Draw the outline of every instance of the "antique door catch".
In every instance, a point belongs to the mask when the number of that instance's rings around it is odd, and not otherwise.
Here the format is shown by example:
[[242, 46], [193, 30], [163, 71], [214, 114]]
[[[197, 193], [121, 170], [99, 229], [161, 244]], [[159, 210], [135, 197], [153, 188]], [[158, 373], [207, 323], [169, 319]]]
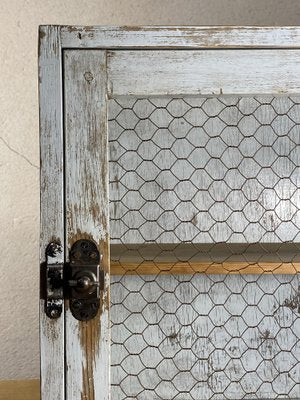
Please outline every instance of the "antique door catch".
[[58, 318], [61, 315], [64, 298], [63, 289], [63, 263], [57, 263], [56, 261], [57, 257], [61, 251], [61, 247], [59, 244], [52, 242], [47, 246], [46, 253], [46, 292], [45, 311], [47, 316], [52, 319]]
[[69, 288], [70, 308], [73, 315], [76, 319], [84, 321], [89, 320], [95, 317], [98, 311], [100, 303], [100, 290], [104, 290], [104, 273], [100, 269], [101, 257], [96, 245], [92, 240], [83, 239], [75, 242], [72, 247], [70, 253], [70, 262], [68, 266], [68, 279], [67, 283]]
[[100, 291], [104, 289], [104, 272], [100, 270], [101, 257], [99, 252], [95, 243], [90, 240], [77, 240], [73, 245], [70, 252], [70, 263], [56, 263], [57, 256], [61, 251], [61, 246], [53, 242], [48, 245], [46, 252], [46, 295], [45, 312], [49, 318], [55, 319], [61, 316], [64, 297], [69, 297], [70, 303], [70, 309], [73, 315], [76, 319], [84, 321], [89, 320], [95, 317], [98, 311], [100, 303]]

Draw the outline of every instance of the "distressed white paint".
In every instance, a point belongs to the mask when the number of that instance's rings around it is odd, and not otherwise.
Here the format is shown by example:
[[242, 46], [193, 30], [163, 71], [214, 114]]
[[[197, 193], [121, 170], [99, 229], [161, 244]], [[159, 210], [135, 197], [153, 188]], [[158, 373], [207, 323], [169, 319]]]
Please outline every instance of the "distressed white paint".
[[[64, 239], [63, 186], [63, 141], [62, 118], [62, 79], [59, 28], [55, 27], [42, 27], [40, 34], [40, 53], [39, 74], [40, 84], [39, 88], [40, 102], [40, 132], [41, 154], [41, 228], [40, 251], [40, 263], [45, 262], [45, 251], [48, 244], [53, 240], [63, 245]], [[64, 309], [60, 318], [52, 320], [46, 316], [44, 300], [40, 299], [40, 336], [41, 358], [41, 394], [43, 400], [64, 400]], [[58, 263], [64, 261], [64, 250], [52, 261]]]
[[198, 399], [207, 400], [211, 398], [222, 399], [241, 399], [247, 394], [247, 398], [258, 399], [292, 398], [300, 398], [300, 327], [298, 291], [299, 283], [299, 275], [290, 276], [284, 275], [214, 275], [196, 274], [192, 276], [171, 275], [167, 276], [132, 276], [112, 277], [111, 297], [112, 341], [112, 400], [133, 399], [174, 399], [189, 400]]
[[177, 98], [167, 96], [138, 99], [128, 96], [109, 101], [110, 196], [111, 244], [142, 244], [146, 242], [167, 244], [192, 243], [276, 243], [292, 241], [299, 242], [300, 221], [299, 216], [300, 202], [299, 189], [300, 179], [297, 167], [300, 163], [300, 96], [260, 96], [250, 97], [216, 96], [208, 99], [200, 96]]
[[299, 48], [300, 40], [300, 29], [298, 26], [292, 27], [277, 27], [257, 26], [253, 27], [249, 26], [177, 26], [139, 26], [133, 27], [119, 26], [111, 27], [91, 26], [87, 27], [81, 26], [62, 26], [62, 47], [71, 48], [152, 48], [158, 49], [163, 48], [254, 48], [285, 48], [289, 47], [294, 48]]
[[[36, 298], [38, 291], [38, 268], [39, 258], [37, 250], [39, 239], [39, 170], [28, 163], [22, 156], [26, 156], [33, 165], [38, 166], [39, 162], [37, 79], [37, 26], [41, 23], [58, 23], [62, 21], [87, 25], [99, 22], [103, 27], [108, 24], [119, 25], [150, 24], [217, 25], [299, 25], [299, 1], [257, 0], [250, 1], [214, 0], [166, 0], [158, 3], [147, 0], [134, 0], [130, 2], [119, 0], [101, 2], [97, 0], [81, 1], [67, 0], [63, 1], [9, 0], [1, 0], [1, 75], [0, 88], [1, 98], [1, 135], [11, 149], [4, 143], [0, 142], [1, 176], [1, 257], [3, 265], [9, 265], [9, 269], [2, 268], [0, 295], [2, 325], [0, 336], [0, 348], [6, 349], [5, 362], [0, 364], [0, 379], [29, 379], [39, 377], [38, 318]], [[19, 275], [20, 269], [25, 269], [27, 278], [16, 286], [15, 277]], [[294, 28], [287, 28], [287, 32], [292, 32]], [[286, 29], [276, 28], [279, 33]], [[282, 35], [274, 33], [275, 38]]]
[[99, 313], [93, 320], [86, 322], [76, 321], [67, 307], [65, 320], [66, 342], [66, 396], [68, 400], [79, 400], [83, 399], [94, 400], [109, 398], [109, 371], [110, 367], [109, 346], [110, 348], [108, 303], [109, 289], [108, 215], [108, 174], [106, 110], [106, 51], [75, 51], [71, 50], [64, 53], [65, 100], [65, 141], [66, 219], [66, 242], [68, 250], [76, 240], [84, 238], [91, 238], [96, 242], [103, 257], [101, 265], [106, 274], [105, 290], [101, 294], [101, 304]]
[[[75, 51], [68, 50], [65, 58], [66, 74], [65, 96], [66, 114], [65, 122], [66, 128], [66, 175], [67, 247], [77, 238], [91, 235], [100, 245], [108, 231], [108, 223], [104, 229], [102, 215], [107, 220], [107, 209], [108, 203], [106, 174], [102, 175], [100, 170], [107, 161], [106, 157], [105, 94], [105, 59], [103, 51]], [[93, 323], [82, 324], [73, 319], [68, 310], [66, 315], [67, 363], [66, 374], [67, 400], [108, 398], [109, 353], [108, 312], [103, 308], [101, 318], [100, 347], [99, 352], [87, 352], [81, 341], [83, 332], [88, 332], [90, 340], [94, 341], [93, 330], [88, 327]], [[258, 40], [258, 47], [270, 47], [271, 39], [275, 39], [275, 47], [295, 46], [294, 36], [297, 40], [297, 29], [275, 29], [265, 28], [263, 37], [257, 30], [248, 29], [256, 34], [249, 36], [244, 29], [238, 30], [230, 37], [217, 31], [224, 40], [224, 47], [251, 46], [253, 40]], [[292, 58], [292, 52], [282, 50], [274, 53], [274, 64], [277, 67], [270, 72], [277, 85], [273, 87], [268, 79], [265, 85], [262, 76], [254, 67], [249, 69], [252, 75], [253, 91], [262, 90], [255, 79], [258, 72], [258, 80], [268, 92], [291, 90], [296, 90], [287, 85], [287, 75], [289, 72], [298, 89], [298, 85], [293, 75], [293, 71], [297, 71], [297, 57]], [[63, 47], [79, 47], [83, 36], [83, 46], [104, 48], [114, 41], [121, 44], [116, 47], [139, 47], [131, 38], [122, 40], [116, 34], [108, 35], [106, 45], [98, 38], [104, 38], [102, 29], [76, 29], [63, 28]], [[147, 86], [140, 73], [138, 82], [144, 87], [139, 88], [135, 83], [131, 88], [132, 76], [128, 75], [127, 90], [122, 94], [149, 94], [162, 93], [162, 88], [158, 88], [158, 83], [154, 80], [155, 86]], [[205, 41], [197, 39], [197, 28], [194, 48], [222, 46], [221, 41], [219, 44], [206, 41], [213, 31], [208, 31]], [[176, 30], [181, 38], [181, 46], [177, 37], [173, 42], [173, 46], [191, 48], [191, 38], [182, 40], [182, 29]], [[155, 27], [154, 34], [153, 46], [166, 48], [166, 42]], [[273, 53], [269, 50], [262, 52], [262, 56], [255, 59], [261, 62], [260, 68], [266, 67], [267, 56]], [[207, 90], [220, 92], [220, 85], [211, 80]], [[284, 61], [291, 62], [289, 71], [283, 66], [278, 65], [281, 56]], [[180, 85], [171, 94], [184, 87], [188, 90], [196, 86], [185, 83]], [[224, 93], [228, 93], [229, 86], [238, 93], [231, 74], [231, 81]], [[58, 66], [56, 57], [54, 62], [50, 64], [50, 69]], [[282, 39], [273, 35], [277, 32], [282, 32]], [[143, 76], [146, 81], [149, 77], [146, 68]], [[156, 92], [141, 92], [156, 87]], [[60, 55], [60, 48], [54, 45], [55, 52]], [[178, 52], [174, 52], [170, 59], [180, 56]], [[114, 95], [114, 83], [108, 85]], [[138, 60], [130, 58], [127, 64], [133, 63]], [[162, 56], [159, 61], [168, 60], [168, 56]], [[125, 39], [129, 30], [125, 29], [123, 35]], [[200, 51], [195, 53], [197, 57], [204, 54]], [[241, 75], [247, 79], [244, 68]], [[120, 53], [120, 56], [124, 63], [124, 53]], [[151, 42], [146, 42], [145, 46], [151, 47]], [[55, 104], [61, 104], [61, 96]], [[95, 203], [100, 206], [95, 212]], [[96, 39], [94, 31], [100, 33]], [[60, 160], [56, 161], [56, 166], [60, 166]], [[57, 149], [63, 149], [60, 142]], [[118, 57], [110, 57], [110, 62]], [[121, 77], [122, 71], [116, 69]], [[169, 75], [164, 72], [160, 77]], [[47, 108], [45, 102], [42, 108]], [[108, 276], [105, 284], [108, 286]], [[161, 393], [160, 398], [166, 398]], [[296, 57], [299, 52], [295, 50]], [[135, 387], [131, 385], [133, 392]], [[179, 79], [183, 79], [182, 74]]]
[[300, 50], [254, 50], [230, 50], [159, 50], [155, 51], [139, 50], [124, 51], [126, 50], [108, 51], [108, 74], [109, 86], [108, 90], [111, 97], [126, 95], [146, 96], [151, 95], [189, 95], [200, 94], [204, 95], [237, 94], [245, 95], [254, 94], [265, 94], [300, 93], [299, 77], [300, 71]]
[[[168, 262], [207, 260], [220, 262], [241, 260], [251, 263], [264, 260], [295, 261], [298, 250], [299, 198], [296, 190], [299, 185], [299, 122], [298, 97], [259, 96], [243, 98], [218, 96], [208, 99], [201, 96], [174, 99], [170, 96], [139, 98], [130, 96], [109, 100], [110, 180], [112, 259], [118, 260], [121, 266], [131, 262], [142, 265], [143, 261]], [[269, 398], [300, 398], [299, 303], [299, 275], [263, 275], [258, 268], [258, 275], [220, 275], [158, 275], [139, 275], [138, 269], [135, 275], [113, 276], [111, 292], [112, 306], [112, 399], [180, 399]], [[257, 181], [252, 188], [244, 186], [250, 179]], [[294, 247], [282, 243], [289, 240], [296, 242]], [[220, 161], [220, 165], [210, 165], [211, 159]], [[249, 246], [250, 241], [263, 243]], [[220, 230], [213, 229], [219, 222]], [[202, 153], [193, 156], [195, 150]]]

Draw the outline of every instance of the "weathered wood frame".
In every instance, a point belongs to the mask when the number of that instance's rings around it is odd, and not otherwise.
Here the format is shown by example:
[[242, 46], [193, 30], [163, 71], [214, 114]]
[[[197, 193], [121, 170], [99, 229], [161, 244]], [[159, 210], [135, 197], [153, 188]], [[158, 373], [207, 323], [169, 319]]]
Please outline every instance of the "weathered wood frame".
[[96, 242], [102, 256], [101, 267], [105, 274], [104, 288], [100, 296], [100, 308], [95, 318], [87, 322], [79, 321], [73, 317], [67, 300], [65, 306], [65, 360], [67, 367], [65, 372], [66, 386], [65, 398], [70, 399], [79, 399], [79, 395], [86, 399], [109, 398], [109, 381], [110, 359], [109, 348], [110, 344], [109, 327], [110, 323], [109, 316], [109, 225], [108, 172], [108, 148], [106, 84], [106, 52], [101, 50], [65, 50], [63, 55], [64, 65], [64, 73], [65, 169], [65, 211], [66, 215], [65, 230], [65, 245], [66, 257], [68, 262], [68, 249], [79, 239], [87, 238]]
[[[84, 27], [62, 26], [41, 26], [40, 31], [40, 54], [39, 63], [40, 97], [41, 168], [41, 228], [40, 259], [41, 265], [45, 260], [45, 248], [50, 241], [55, 240], [62, 244], [66, 241], [64, 224], [64, 160], [62, 56], [64, 49], [109, 49], [112, 55], [116, 50], [132, 51], [137, 50], [192, 50], [247, 49], [284, 50], [284, 56], [291, 55], [291, 62], [295, 61], [294, 56], [300, 47], [300, 27], [294, 27], [138, 27], [134, 28], [124, 27]], [[65, 400], [65, 328], [64, 317], [53, 321], [46, 317], [44, 311], [44, 299], [40, 303], [41, 370], [41, 392], [43, 400]], [[94, 389], [88, 388], [85, 393], [77, 393], [75, 387], [73, 393], [68, 387], [69, 399], [85, 398], [94, 399], [97, 394]], [[292, 85], [275, 89], [278, 92], [299, 92], [298, 75], [296, 70], [292, 78]], [[94, 324], [85, 324], [85, 338], [93, 335]], [[81, 380], [76, 388], [84, 387], [84, 377], [81, 371], [76, 378]], [[65, 248], [54, 261], [63, 262], [65, 258]], [[220, 93], [218, 86], [213, 90], [204, 92], [209, 94]], [[110, 87], [110, 94], [123, 94], [122, 90], [114, 92]], [[91, 363], [89, 373], [98, 366]], [[108, 385], [108, 380], [98, 385]], [[297, 51], [289, 53], [286, 49]], [[285, 74], [289, 70], [284, 68]]]
[[[42, 266], [45, 261], [46, 246], [53, 241], [61, 244], [62, 251], [52, 262], [59, 263], [64, 262], [64, 202], [63, 137], [63, 102], [62, 55], [60, 39], [60, 29], [56, 27], [42, 27], [40, 31], [39, 87], [40, 117], [41, 194], [40, 247], [40, 261]], [[41, 398], [46, 399], [64, 399], [65, 382], [64, 377], [65, 366], [64, 361], [64, 320], [63, 316], [55, 320], [49, 319], [45, 313], [45, 301], [41, 297], [40, 304], [40, 332], [41, 364]], [[64, 316], [64, 307], [62, 314]]]

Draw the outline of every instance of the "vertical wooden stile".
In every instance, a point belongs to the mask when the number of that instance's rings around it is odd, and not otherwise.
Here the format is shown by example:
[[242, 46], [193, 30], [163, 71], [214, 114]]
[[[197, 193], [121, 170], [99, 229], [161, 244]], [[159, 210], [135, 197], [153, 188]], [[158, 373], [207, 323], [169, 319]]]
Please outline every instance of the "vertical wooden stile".
[[[64, 259], [64, 252], [63, 248], [64, 238], [63, 180], [63, 124], [62, 101], [62, 77], [60, 35], [60, 28], [53, 26], [42, 26], [40, 30], [39, 79], [40, 125], [41, 171], [41, 211], [40, 230], [41, 234], [40, 245], [40, 262], [42, 266], [45, 261], [45, 253], [47, 246], [50, 242], [55, 242], [61, 245], [62, 251], [53, 259], [53, 263], [62, 263]], [[64, 400], [64, 309], [59, 319], [49, 319], [45, 313], [45, 301], [41, 295], [40, 306], [40, 336], [41, 358], [41, 395], [43, 400]]]
[[95, 318], [86, 322], [76, 320], [72, 315], [67, 304], [65, 318], [66, 342], [66, 395], [68, 400], [105, 400], [109, 398], [109, 374], [110, 364], [109, 349], [110, 345], [109, 330], [109, 245], [108, 212], [108, 166], [107, 143], [106, 78], [106, 52], [99, 50], [65, 50], [64, 55], [64, 76], [65, 82], [64, 89], [65, 111], [65, 165], [66, 215], [66, 248], [70, 249], [75, 240], [86, 238], [95, 241], [102, 255], [101, 268], [105, 273], [105, 288], [101, 295], [100, 310]]

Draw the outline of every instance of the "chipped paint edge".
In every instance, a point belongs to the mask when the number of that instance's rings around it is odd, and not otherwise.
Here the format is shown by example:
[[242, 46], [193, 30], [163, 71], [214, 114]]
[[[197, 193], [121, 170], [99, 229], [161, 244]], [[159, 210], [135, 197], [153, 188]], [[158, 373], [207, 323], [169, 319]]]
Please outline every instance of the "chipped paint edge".
[[109, 375], [110, 365], [109, 350], [110, 346], [109, 333], [109, 232], [108, 207], [108, 156], [107, 124], [106, 61], [106, 51], [92, 50], [85, 51], [65, 50], [64, 55], [65, 97], [65, 128], [66, 216], [66, 252], [76, 240], [84, 238], [91, 239], [96, 242], [103, 257], [100, 266], [105, 272], [105, 289], [100, 300], [100, 308], [96, 317], [88, 322], [74, 320], [66, 304], [65, 324], [66, 334], [66, 392], [68, 399], [77, 400], [92, 400], [100, 398], [109, 399]]
[[61, 39], [63, 48], [100, 48], [104, 49], [111, 48], [117, 49], [126, 48], [135, 48], [144, 49], [148, 48], [165, 49], [175, 48], [179, 49], [188, 48], [192, 49], [243, 48], [300, 48], [300, 27], [294, 26], [279, 27], [265, 26], [61, 26]]

